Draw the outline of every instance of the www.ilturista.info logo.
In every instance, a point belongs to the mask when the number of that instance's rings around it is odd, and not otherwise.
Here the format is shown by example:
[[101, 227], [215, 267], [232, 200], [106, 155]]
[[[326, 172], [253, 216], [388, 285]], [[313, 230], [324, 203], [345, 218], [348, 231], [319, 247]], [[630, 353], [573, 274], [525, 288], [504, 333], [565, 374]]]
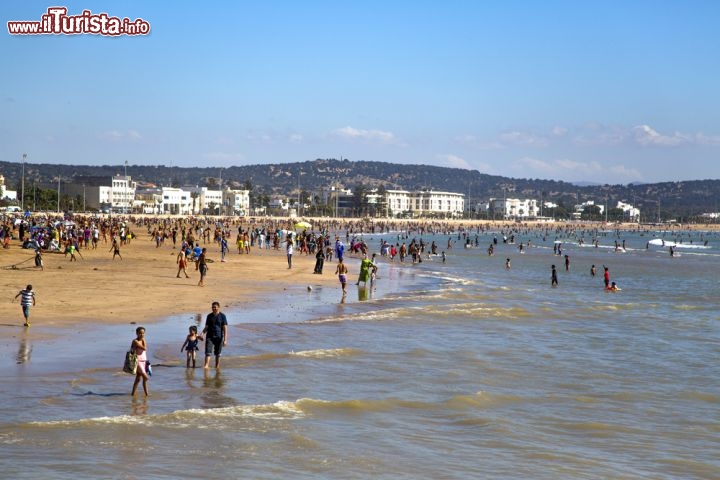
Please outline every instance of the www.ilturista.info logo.
[[77, 34], [89, 34], [115, 36], [126, 35], [147, 35], [150, 31], [150, 24], [140, 18], [133, 21], [127, 18], [112, 17], [104, 13], [94, 14], [89, 10], [85, 10], [79, 15], [67, 15], [67, 7], [51, 7], [47, 9], [47, 13], [42, 15], [40, 21], [7, 21], [8, 31], [11, 35], [35, 35], [58, 34], [72, 35]]

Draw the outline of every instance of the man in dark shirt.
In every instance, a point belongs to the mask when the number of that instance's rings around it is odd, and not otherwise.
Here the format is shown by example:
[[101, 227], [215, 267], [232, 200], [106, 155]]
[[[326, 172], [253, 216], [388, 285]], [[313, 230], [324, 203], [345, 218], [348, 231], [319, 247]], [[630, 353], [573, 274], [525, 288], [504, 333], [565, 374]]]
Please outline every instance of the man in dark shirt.
[[214, 353], [215, 359], [215, 369], [219, 368], [220, 364], [220, 358], [223, 346], [226, 346], [228, 341], [228, 324], [226, 316], [220, 310], [220, 303], [216, 301], [212, 303], [212, 313], [207, 315], [205, 326], [202, 333], [205, 337], [205, 359], [204, 368], [209, 368], [210, 358]]

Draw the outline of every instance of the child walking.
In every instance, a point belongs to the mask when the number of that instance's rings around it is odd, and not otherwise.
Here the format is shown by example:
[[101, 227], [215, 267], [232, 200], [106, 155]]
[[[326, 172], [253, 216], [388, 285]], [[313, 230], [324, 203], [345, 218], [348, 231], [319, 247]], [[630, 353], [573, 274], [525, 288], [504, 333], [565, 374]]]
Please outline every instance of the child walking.
[[24, 326], [29, 328], [30, 324], [30, 307], [36, 305], [36, 300], [35, 293], [33, 289], [32, 285], [28, 284], [25, 289], [19, 291], [19, 293], [15, 296], [13, 300], [18, 299], [16, 298], [21, 297], [20, 303], [21, 303], [23, 314], [25, 321]]
[[190, 368], [192, 362], [192, 368], [196, 368], [196, 353], [199, 349], [198, 344], [199, 340], [202, 340], [202, 336], [197, 334], [197, 327], [193, 325], [189, 327], [189, 333], [186, 338], [186, 339], [181, 348], [181, 351], [186, 351], [186, 368]]

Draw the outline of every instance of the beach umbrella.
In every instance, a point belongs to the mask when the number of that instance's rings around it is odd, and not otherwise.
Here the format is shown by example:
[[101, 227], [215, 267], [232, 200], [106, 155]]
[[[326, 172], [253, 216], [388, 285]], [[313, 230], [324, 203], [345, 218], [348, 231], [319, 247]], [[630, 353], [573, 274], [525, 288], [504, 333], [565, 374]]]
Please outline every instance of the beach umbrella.
[[295, 226], [296, 229], [311, 229], [312, 227], [313, 226], [309, 223], [305, 221], [301, 221], [295, 224]]

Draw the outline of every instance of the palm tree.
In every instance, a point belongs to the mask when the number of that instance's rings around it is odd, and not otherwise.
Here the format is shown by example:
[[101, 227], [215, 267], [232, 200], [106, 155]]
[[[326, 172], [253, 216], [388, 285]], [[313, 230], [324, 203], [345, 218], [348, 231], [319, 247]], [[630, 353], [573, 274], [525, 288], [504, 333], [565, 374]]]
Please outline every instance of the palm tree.
[[199, 196], [199, 193], [195, 191], [192, 191], [190, 195], [192, 199], [192, 213], [195, 214], [197, 213], [196, 206], [196, 200]]

